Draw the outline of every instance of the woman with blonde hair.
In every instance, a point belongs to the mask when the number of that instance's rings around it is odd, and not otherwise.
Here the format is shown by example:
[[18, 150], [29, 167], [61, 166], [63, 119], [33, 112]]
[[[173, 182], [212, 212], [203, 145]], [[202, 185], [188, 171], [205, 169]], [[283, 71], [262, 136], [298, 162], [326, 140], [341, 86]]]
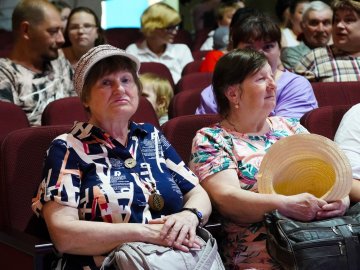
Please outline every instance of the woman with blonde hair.
[[137, 56], [140, 62], [158, 62], [166, 65], [169, 69], [172, 75], [174, 82], [177, 83], [181, 77], [181, 73], [186, 64], [194, 60], [190, 50], [186, 44], [173, 44], [175, 36], [176, 36], [181, 20], [179, 13], [175, 9], [164, 3], [157, 3], [147, 8], [141, 16], [141, 30], [144, 35], [145, 40], [139, 43], [134, 43], [129, 45], [126, 50], [127, 52]]
[[139, 76], [143, 86], [142, 96], [147, 98], [154, 108], [158, 117], [160, 125], [168, 121], [168, 107], [173, 96], [173, 88], [168, 80], [157, 75], [152, 73], [146, 73]]

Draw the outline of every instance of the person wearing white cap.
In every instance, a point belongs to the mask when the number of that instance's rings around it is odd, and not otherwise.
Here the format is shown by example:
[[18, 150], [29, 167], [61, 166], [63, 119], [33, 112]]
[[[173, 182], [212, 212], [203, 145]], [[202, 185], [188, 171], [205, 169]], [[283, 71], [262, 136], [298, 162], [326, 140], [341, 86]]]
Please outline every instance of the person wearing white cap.
[[[278, 269], [276, 263], [272, 261], [266, 250], [266, 230], [262, 222], [265, 213], [278, 209], [281, 214], [302, 221], [309, 221], [315, 219], [321, 219], [344, 214], [349, 204], [349, 188], [332, 202], [328, 202], [308, 192], [288, 194], [258, 194], [259, 183], [258, 174], [260, 165], [265, 155], [269, 151], [288, 136], [301, 136], [293, 134], [308, 133], [296, 118], [286, 118], [278, 116], [269, 117], [269, 113], [273, 110], [276, 100], [276, 86], [273, 73], [265, 55], [253, 49], [235, 49], [222, 57], [217, 63], [214, 70], [212, 83], [220, 115], [222, 119], [219, 123], [203, 128], [197, 132], [193, 141], [190, 167], [199, 178], [202, 185], [208, 193], [214, 206], [222, 216], [223, 238], [221, 249], [226, 269]], [[320, 176], [315, 179], [321, 182]], [[275, 169], [278, 164], [272, 164]]]
[[199, 184], [197, 177], [190, 171], [160, 131], [150, 124], [140, 124], [130, 121], [138, 106], [142, 87], [138, 75], [140, 64], [136, 57], [110, 45], [101, 45], [91, 49], [80, 58], [74, 74], [74, 87], [90, 116], [89, 122], [76, 122], [71, 131], [54, 139], [48, 151], [45, 162], [43, 178], [32, 206], [35, 213], [44, 217], [51, 237], [58, 251], [65, 254], [58, 263], [62, 269], [99, 269], [105, 255], [122, 243], [137, 241], [167, 246], [186, 252], [192, 247], [199, 248], [199, 241], [195, 239], [197, 226], [207, 221], [211, 211], [211, 205], [207, 194]]

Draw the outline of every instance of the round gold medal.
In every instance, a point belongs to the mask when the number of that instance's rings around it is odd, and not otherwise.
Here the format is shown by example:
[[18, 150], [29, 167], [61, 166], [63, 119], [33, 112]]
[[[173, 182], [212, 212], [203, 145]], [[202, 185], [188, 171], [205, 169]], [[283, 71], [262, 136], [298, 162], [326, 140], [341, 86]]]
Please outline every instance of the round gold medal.
[[132, 158], [129, 158], [124, 161], [125, 167], [131, 169], [135, 167], [136, 165], [136, 160]]
[[162, 196], [160, 194], [156, 193], [152, 193], [149, 197], [149, 199], [148, 201], [150, 209], [156, 211], [161, 211], [163, 209], [164, 205], [164, 200]]

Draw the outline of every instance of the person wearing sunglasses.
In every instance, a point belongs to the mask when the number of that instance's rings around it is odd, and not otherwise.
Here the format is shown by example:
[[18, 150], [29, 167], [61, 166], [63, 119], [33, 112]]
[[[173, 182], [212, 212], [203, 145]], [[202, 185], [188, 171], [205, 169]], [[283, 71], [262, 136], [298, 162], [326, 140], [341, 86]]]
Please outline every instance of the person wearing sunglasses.
[[105, 39], [103, 30], [101, 27], [100, 22], [93, 10], [86, 7], [78, 7], [73, 9], [69, 16], [67, 25], [64, 32], [65, 42], [63, 46], [63, 51], [65, 56], [69, 61], [74, 68], [82, 55], [83, 55], [90, 49], [96, 46], [101, 45], [105, 43]]
[[169, 69], [173, 77], [174, 83], [178, 82], [181, 76], [182, 69], [190, 62], [194, 60], [188, 46], [184, 44], [173, 44], [175, 36], [176, 36], [181, 20], [179, 13], [170, 6], [164, 3], [157, 3], [147, 8], [141, 16], [141, 30], [145, 38], [142, 42], [130, 44], [126, 50], [127, 52], [137, 56], [141, 62], [158, 62], [166, 65]]

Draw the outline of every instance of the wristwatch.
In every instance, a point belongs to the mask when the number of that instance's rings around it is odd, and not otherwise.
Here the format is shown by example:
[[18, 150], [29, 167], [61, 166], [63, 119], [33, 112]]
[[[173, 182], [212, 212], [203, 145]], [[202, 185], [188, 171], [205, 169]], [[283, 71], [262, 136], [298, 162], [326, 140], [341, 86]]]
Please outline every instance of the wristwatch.
[[198, 226], [202, 226], [203, 222], [203, 214], [196, 208], [182, 208], [182, 211], [189, 211], [195, 214], [198, 219], [199, 223]]

